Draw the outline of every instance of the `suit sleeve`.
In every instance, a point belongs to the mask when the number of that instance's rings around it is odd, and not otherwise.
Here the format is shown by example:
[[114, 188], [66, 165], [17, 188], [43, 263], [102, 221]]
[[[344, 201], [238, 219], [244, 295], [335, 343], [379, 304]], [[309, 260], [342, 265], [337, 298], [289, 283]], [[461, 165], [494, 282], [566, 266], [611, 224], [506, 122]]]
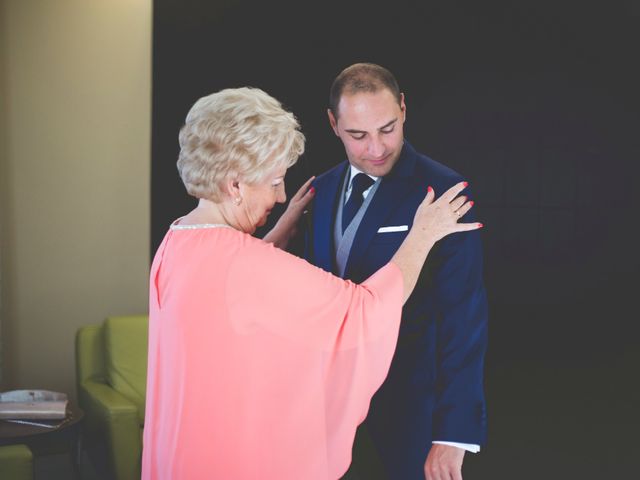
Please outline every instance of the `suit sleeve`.
[[[449, 441], [483, 445], [486, 441], [486, 411], [483, 387], [483, 377], [484, 357], [487, 345], [488, 308], [482, 273], [482, 252], [480, 235], [478, 231], [450, 235], [442, 241], [438, 253], [441, 264], [434, 278], [435, 298], [437, 313], [437, 332], [436, 399], [433, 416], [433, 428], [432, 437], [434, 441]], [[475, 221], [471, 213], [464, 217], [465, 222]]]

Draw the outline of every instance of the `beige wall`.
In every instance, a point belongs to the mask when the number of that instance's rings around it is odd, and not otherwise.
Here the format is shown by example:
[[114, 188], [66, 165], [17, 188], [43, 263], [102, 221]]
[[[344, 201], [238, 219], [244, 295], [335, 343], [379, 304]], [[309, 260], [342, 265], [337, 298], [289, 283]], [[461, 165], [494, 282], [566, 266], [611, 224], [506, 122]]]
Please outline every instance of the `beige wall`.
[[6, 161], [7, 156], [6, 113], [7, 104], [5, 84], [6, 84], [6, 52], [5, 1], [0, 0], [0, 391], [4, 383], [3, 378], [3, 366], [4, 362], [3, 351], [3, 336], [4, 320], [6, 317], [5, 308], [4, 267], [4, 250], [3, 246], [6, 242], [5, 237], [5, 226], [6, 208], [8, 197], [8, 191]]
[[80, 325], [99, 322], [107, 315], [147, 312], [147, 278], [149, 265], [151, 49], [151, 0], [3, 0], [0, 30], [4, 46], [0, 53], [1, 131], [0, 142], [0, 197], [2, 316], [3, 388], [46, 388], [74, 393], [74, 333]]

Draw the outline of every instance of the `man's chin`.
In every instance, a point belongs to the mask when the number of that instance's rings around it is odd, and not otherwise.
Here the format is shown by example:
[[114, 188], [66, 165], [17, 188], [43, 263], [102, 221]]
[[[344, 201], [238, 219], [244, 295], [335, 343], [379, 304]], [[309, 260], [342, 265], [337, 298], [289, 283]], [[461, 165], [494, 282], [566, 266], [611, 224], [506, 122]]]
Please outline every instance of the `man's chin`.
[[382, 177], [388, 174], [392, 169], [393, 163], [388, 161], [378, 165], [369, 163], [368, 167], [369, 167], [365, 173], [372, 176], [378, 177]]
[[367, 167], [367, 171], [365, 171], [366, 174], [377, 177], [382, 177], [386, 175], [390, 172], [397, 161], [399, 155], [395, 156], [391, 154], [378, 161], [372, 160], [368, 160], [364, 163]]

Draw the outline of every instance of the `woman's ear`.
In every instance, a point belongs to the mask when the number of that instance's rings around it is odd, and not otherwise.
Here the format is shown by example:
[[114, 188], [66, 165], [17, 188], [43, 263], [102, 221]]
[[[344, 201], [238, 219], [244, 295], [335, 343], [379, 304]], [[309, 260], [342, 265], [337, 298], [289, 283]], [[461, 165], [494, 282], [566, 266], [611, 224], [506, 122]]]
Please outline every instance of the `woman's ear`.
[[240, 205], [242, 202], [241, 183], [236, 175], [229, 175], [229, 176], [225, 183], [225, 192], [235, 205]]
[[236, 175], [229, 175], [224, 184], [225, 194], [232, 198], [236, 198], [240, 196], [240, 183]]

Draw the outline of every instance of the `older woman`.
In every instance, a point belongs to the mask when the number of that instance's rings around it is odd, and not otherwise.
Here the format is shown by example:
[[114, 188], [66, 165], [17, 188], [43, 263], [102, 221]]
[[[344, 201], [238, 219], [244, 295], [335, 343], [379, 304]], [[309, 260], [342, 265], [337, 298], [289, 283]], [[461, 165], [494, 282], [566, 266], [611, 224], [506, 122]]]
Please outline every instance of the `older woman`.
[[457, 197], [464, 185], [458, 184], [435, 201], [430, 189], [415, 218], [413, 227], [393, 260], [360, 286], [336, 277], [275, 247], [285, 245], [300, 214], [313, 195], [307, 183], [291, 201], [288, 210], [263, 241], [249, 235], [264, 223], [274, 205], [285, 201], [284, 174], [304, 150], [304, 138], [293, 115], [260, 89], [227, 89], [196, 101], [180, 133], [179, 172], [188, 192], [199, 199], [198, 207], [172, 224], [156, 254], [150, 274], [149, 359], [143, 461], [143, 479], [224, 479], [322, 480], [339, 478], [348, 468], [356, 426], [366, 417], [369, 401], [386, 376], [397, 339], [401, 309], [412, 290], [431, 245], [447, 234], [478, 228], [479, 224], [458, 224], [457, 219], [471, 208], [464, 197]]

